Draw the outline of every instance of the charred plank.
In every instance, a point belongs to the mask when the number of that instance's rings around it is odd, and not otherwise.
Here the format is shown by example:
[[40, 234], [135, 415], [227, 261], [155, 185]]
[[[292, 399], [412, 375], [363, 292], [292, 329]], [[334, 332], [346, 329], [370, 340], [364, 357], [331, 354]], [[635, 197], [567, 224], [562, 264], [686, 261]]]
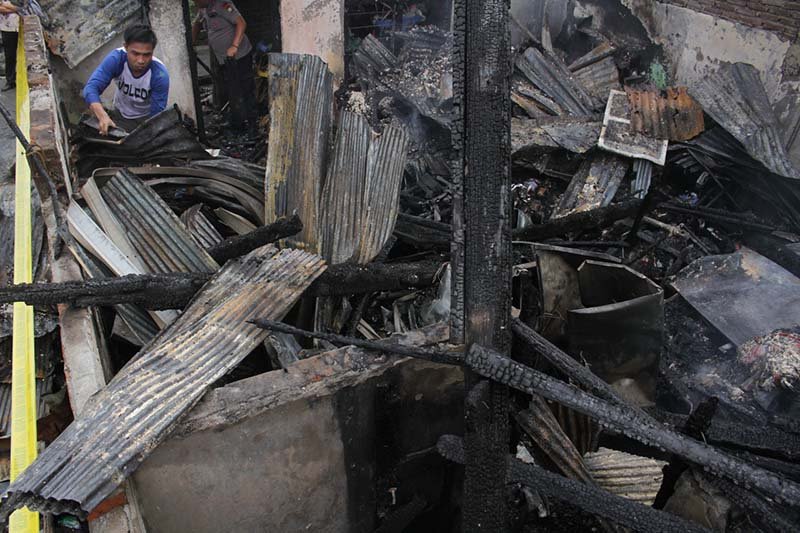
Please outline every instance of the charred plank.
[[303, 230], [303, 224], [298, 215], [294, 214], [290, 217], [282, 217], [270, 224], [258, 228], [248, 233], [231, 237], [207, 249], [208, 254], [216, 261], [221, 264], [230, 259], [242, 256], [264, 245], [275, 242], [281, 239], [295, 235]]
[[636, 216], [642, 205], [642, 200], [629, 200], [588, 211], [574, 213], [563, 217], [554, 219], [544, 224], [513, 230], [513, 240], [523, 240], [534, 241], [564, 236], [570, 233], [604, 228], [618, 220]]

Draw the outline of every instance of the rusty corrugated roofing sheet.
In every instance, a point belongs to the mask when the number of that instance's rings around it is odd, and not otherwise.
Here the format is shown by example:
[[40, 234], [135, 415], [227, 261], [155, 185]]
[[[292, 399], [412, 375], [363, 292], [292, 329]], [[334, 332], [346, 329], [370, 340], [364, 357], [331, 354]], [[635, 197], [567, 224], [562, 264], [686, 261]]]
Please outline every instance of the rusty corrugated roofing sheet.
[[265, 201], [265, 223], [271, 223], [281, 216], [290, 216], [296, 212], [303, 222], [304, 230], [295, 238], [290, 240], [312, 251], [319, 250], [315, 234], [318, 222], [317, 204], [322, 190], [328, 158], [328, 142], [333, 106], [332, 76], [325, 63], [318, 57], [309, 55], [287, 54], [269, 54], [271, 108], [270, 113], [270, 142], [267, 159]]
[[185, 226], [160, 197], [149, 187], [143, 184], [140, 179], [123, 169], [99, 187], [100, 191], [117, 220], [123, 225], [132, 244], [139, 253], [147, 268], [152, 273], [189, 272], [215, 272], [220, 266], [197, 244]]
[[532, 83], [571, 115], [579, 116], [592, 115], [594, 106], [591, 98], [569, 70], [558, 58], [546, 56], [535, 48], [528, 48], [523, 54], [517, 57], [516, 66]]
[[11, 485], [3, 496], [0, 514], [6, 518], [14, 510], [23, 506], [44, 513], [68, 512], [84, 517], [119, 486], [166, 436], [181, 416], [195, 404], [210, 386], [234, 367], [267, 337], [268, 332], [248, 323], [252, 319], [266, 317], [279, 320], [325, 268], [321, 258], [299, 250], [278, 251], [273, 245], [267, 245], [239, 259], [229, 261], [198, 294], [180, 317], [165, 329], [88, 402], [80, 419], [73, 422]]
[[331, 265], [353, 260], [362, 263], [369, 262], [378, 254], [393, 230], [397, 216], [400, 186], [408, 149], [408, 136], [404, 130], [389, 126], [379, 135], [374, 134], [364, 116], [343, 110], [341, 117], [335, 145], [322, 197], [317, 240], [321, 243], [323, 256]]
[[89, 2], [82, 0], [39, 0], [39, 3], [47, 17], [46, 31], [48, 44], [53, 53], [63, 58], [69, 68], [74, 68], [86, 58], [114, 37], [122, 33], [127, 25], [143, 14], [142, 2], [138, 0], [97, 0]]
[[692, 139], [705, 130], [703, 108], [689, 95], [687, 87], [671, 87], [666, 89], [666, 95], [662, 95], [659, 91], [641, 91], [626, 87], [631, 113], [631, 126], [633, 130], [658, 139], [666, 139], [674, 141], [684, 141]]
[[663, 166], [665, 162], [668, 144], [668, 140], [659, 140], [633, 131], [630, 118], [630, 106], [626, 93], [622, 91], [611, 90], [609, 95], [598, 145], [602, 149], [625, 156], [650, 160], [659, 165]]
[[712, 118], [744, 145], [750, 156], [764, 164], [772, 172], [785, 177], [800, 179], [800, 174], [790, 160], [781, 136], [776, 127], [778, 121], [757, 70], [752, 65], [743, 63], [722, 64], [717, 73], [703, 78], [690, 90], [692, 95]]

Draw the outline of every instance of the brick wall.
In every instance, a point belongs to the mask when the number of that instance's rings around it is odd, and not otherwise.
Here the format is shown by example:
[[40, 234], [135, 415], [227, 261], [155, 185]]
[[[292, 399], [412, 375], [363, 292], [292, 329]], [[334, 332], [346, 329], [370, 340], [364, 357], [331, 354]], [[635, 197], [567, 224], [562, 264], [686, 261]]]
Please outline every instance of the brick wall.
[[281, 51], [281, 38], [279, 6], [279, 0], [234, 0], [234, 3], [241, 13], [247, 24], [246, 34], [254, 46], [262, 40], [272, 44], [272, 51]]
[[659, 0], [665, 3], [688, 8], [700, 12], [741, 23], [749, 26], [763, 29], [777, 33], [791, 40], [797, 39], [800, 26], [800, 1], [796, 0]]

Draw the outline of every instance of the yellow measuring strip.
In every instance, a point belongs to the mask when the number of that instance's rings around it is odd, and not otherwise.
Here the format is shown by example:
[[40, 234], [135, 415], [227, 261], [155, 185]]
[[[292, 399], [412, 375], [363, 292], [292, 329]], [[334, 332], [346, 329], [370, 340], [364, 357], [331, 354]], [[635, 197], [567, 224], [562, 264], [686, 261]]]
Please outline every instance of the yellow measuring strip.
[[[37, 451], [36, 422], [34, 324], [33, 307], [17, 301], [13, 306], [12, 373], [11, 450], [10, 478], [12, 482], [35, 458]], [[32, 283], [31, 172], [22, 144], [16, 141], [15, 215], [14, 284]], [[17, 54], [16, 91], [17, 123], [25, 136], [30, 139], [30, 106], [23, 29], [21, 23]], [[39, 515], [25, 508], [16, 511], [10, 516], [9, 533], [39, 533]]]

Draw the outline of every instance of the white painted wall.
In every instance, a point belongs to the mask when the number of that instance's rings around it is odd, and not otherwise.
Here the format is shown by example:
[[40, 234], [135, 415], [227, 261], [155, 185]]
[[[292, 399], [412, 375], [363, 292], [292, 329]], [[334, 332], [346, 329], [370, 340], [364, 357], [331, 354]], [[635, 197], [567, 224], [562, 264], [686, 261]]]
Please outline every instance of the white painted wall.
[[334, 84], [338, 86], [344, 78], [344, 0], [281, 0], [280, 6], [282, 41], [282, 52], [287, 53], [300, 53], [320, 56], [327, 64], [334, 77]]

